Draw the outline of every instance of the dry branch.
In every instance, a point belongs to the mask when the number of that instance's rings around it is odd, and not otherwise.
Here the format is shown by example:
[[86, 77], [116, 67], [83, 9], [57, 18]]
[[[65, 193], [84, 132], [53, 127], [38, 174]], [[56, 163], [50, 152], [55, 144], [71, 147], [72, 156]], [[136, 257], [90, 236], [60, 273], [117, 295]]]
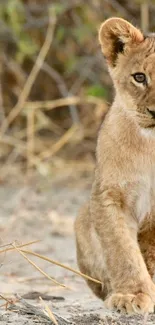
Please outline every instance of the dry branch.
[[25, 146], [24, 142], [13, 137], [6, 135], [5, 135], [1, 138], [0, 136], [0, 143], [2, 143], [15, 147], [19, 148], [21, 150], [25, 150], [26, 147]]
[[17, 250], [28, 262], [42, 274], [47, 278], [53, 282], [53, 283], [65, 288], [67, 288], [65, 285], [60, 283], [51, 277], [39, 267], [24, 254], [24, 252], [19, 249], [16, 245], [12, 244], [12, 245], [16, 251]]
[[69, 142], [70, 138], [71, 140], [73, 136], [76, 131], [77, 131], [78, 127], [77, 125], [73, 125], [56, 143], [52, 145], [52, 147], [47, 150], [43, 151], [39, 156], [39, 160], [46, 159], [50, 158], [51, 157], [56, 153], [68, 142]]
[[[38, 268], [38, 266], [34, 265], [34, 263], [30, 260], [28, 258], [25, 254], [29, 254], [44, 260], [49, 262], [53, 264], [66, 269], [82, 277], [92, 281], [93, 282], [97, 283], [102, 284], [100, 281], [85, 274], [81, 272], [63, 264], [59, 262], [54, 260], [47, 257], [34, 252], [27, 250], [19, 249], [31, 243], [28, 243], [24, 245], [17, 246], [13, 244], [11, 245], [14, 247], [6, 249], [2, 251], [0, 251], [0, 253], [12, 250], [16, 250], [27, 260], [35, 267]], [[47, 274], [43, 274], [44, 271], [40, 270], [40, 268], [39, 267], [39, 271], [44, 275], [47, 277]], [[64, 285], [61, 285], [62, 284], [56, 283], [58, 284], [62, 286], [68, 288]], [[35, 242], [30, 242], [33, 243]]]
[[[18, 299], [19, 304], [11, 304], [8, 309], [16, 312], [20, 312], [23, 314], [31, 314], [35, 316], [37, 316], [42, 319], [48, 321], [48, 324], [50, 321], [50, 324], [55, 324], [51, 320], [47, 314], [46, 314], [37, 306], [35, 306], [27, 302], [26, 300], [22, 298], [18, 295], [16, 295]], [[61, 316], [60, 316], [54, 312], [53, 314], [57, 321], [59, 325], [74, 325], [74, 323], [69, 321], [68, 320]]]
[[[19, 139], [17, 139], [19, 132], [16, 132], [14, 137], [6, 135], [1, 134], [0, 138], [0, 142], [16, 148], [18, 154], [22, 155], [23, 157], [27, 159], [27, 164], [28, 170], [32, 166], [39, 166], [42, 160], [50, 158], [54, 155], [67, 143], [72, 139], [77, 130], [78, 125], [74, 125], [54, 144], [48, 150], [44, 150], [35, 157], [35, 144], [34, 142], [35, 132], [41, 128], [35, 125], [35, 115], [37, 116], [38, 112], [43, 113], [41, 110], [45, 110], [45, 111], [60, 107], [67, 106], [74, 104], [78, 105], [87, 103], [88, 104], [94, 104], [98, 107], [100, 107], [103, 112], [107, 112], [107, 105], [102, 99], [91, 96], [84, 97], [74, 96], [70, 97], [59, 99], [51, 101], [35, 102], [29, 102], [25, 103], [26, 112], [27, 118], [27, 129], [22, 131], [22, 138], [27, 133], [27, 138], [26, 142]], [[53, 126], [51, 124], [50, 128]]]
[[[47, 63], [43, 62], [45, 63], [42, 66], [42, 70], [44, 70], [48, 75], [54, 79], [57, 84], [57, 88], [58, 87], [61, 94], [64, 98], [72, 96], [72, 95], [71, 91], [68, 91], [68, 89], [63, 79], [63, 78], [58, 71], [56, 71], [50, 64], [50, 67]], [[73, 123], [77, 123], [77, 125], [80, 121], [78, 111], [76, 106], [74, 105], [76, 104], [70, 104], [69, 107], [70, 113], [72, 120]]]
[[5, 121], [5, 111], [3, 97], [3, 92], [1, 78], [1, 70], [0, 73], [0, 119], [2, 122]]
[[[22, 130], [22, 132], [15, 132], [14, 136], [4, 135], [0, 134], [0, 142], [9, 146], [14, 147], [18, 155], [20, 155], [27, 159], [27, 167], [35, 166], [38, 167], [43, 160], [51, 158], [54, 155], [66, 144], [70, 141], [70, 139], [74, 138], [74, 134], [76, 134], [77, 128], [80, 124], [74, 125], [54, 144], [49, 148], [45, 150], [40, 151], [37, 156], [35, 153], [35, 145], [34, 141], [35, 137], [35, 133], [41, 129], [42, 127], [38, 125], [35, 121], [35, 115], [36, 117], [36, 121], [39, 112], [43, 115], [43, 109], [46, 113], [46, 111], [74, 104], [78, 105], [87, 103], [88, 104], [92, 104], [96, 105], [96, 108], [101, 107], [98, 111], [102, 111], [104, 114], [107, 110], [107, 104], [100, 98], [92, 96], [79, 97], [77, 96], [70, 97], [48, 101], [34, 102], [25, 102], [26, 113], [27, 119], [27, 126], [26, 130]], [[49, 129], [53, 128], [52, 124], [48, 126], [46, 123], [46, 128]], [[26, 141], [18, 138], [23, 137], [27, 135]]]
[[85, 104], [85, 103], [89, 104], [102, 105], [103, 107], [103, 111], [107, 112], [107, 106], [103, 100], [103, 99], [93, 96], [79, 97], [81, 96], [72, 96], [70, 97], [62, 98], [54, 100], [46, 101], [45, 101], [25, 102], [25, 108], [30, 107], [28, 108], [39, 109], [43, 109], [47, 111], [50, 110], [54, 109], [59, 107], [68, 106], [72, 104]]
[[56, 23], [56, 17], [53, 11], [54, 10], [52, 10], [49, 15], [49, 24], [46, 35], [45, 41], [40, 51], [35, 63], [22, 91], [20, 95], [17, 103], [10, 113], [7, 118], [2, 125], [1, 130], [1, 134], [3, 135], [6, 131], [9, 126], [22, 110], [27, 99], [31, 91], [33, 85], [40, 70], [48, 52], [50, 48], [53, 38], [55, 25]]
[[1, 294], [0, 293], [0, 297], [8, 303], [11, 304], [12, 302], [12, 301], [8, 299]]
[[141, 5], [141, 27], [144, 33], [148, 33], [149, 29], [149, 1], [147, 0], [142, 0], [140, 7]]
[[32, 158], [33, 158], [35, 145], [34, 140], [35, 126], [34, 128], [35, 118], [35, 112], [33, 108], [32, 110], [28, 110], [27, 115], [27, 168], [28, 170], [31, 166]]
[[21, 250], [23, 253], [32, 255], [44, 260], [45, 260], [55, 265], [59, 266], [68, 270], [82, 277], [92, 281], [93, 282], [97, 283], [102, 284], [99, 280], [93, 278], [72, 268], [61, 263], [47, 257], [36, 253], [31, 251], [23, 250]]
[[[21, 245], [16, 245], [16, 248], [20, 248], [30, 245], [40, 242], [42, 240], [34, 240], [36, 241], [32, 241]], [[0, 250], [0, 253], [7, 253], [5, 252], [14, 250], [14, 247], [9, 247], [11, 248], [5, 248], [7, 249]], [[12, 243], [8, 244], [5, 244], [8, 245], [12, 246]], [[4, 245], [2, 246], [0, 247], [4, 247]]]
[[67, 143], [73, 138], [73, 136], [77, 130], [78, 129], [78, 125], [73, 125], [56, 143], [52, 145], [53, 146], [47, 149], [48, 150], [43, 151], [37, 156], [30, 155], [28, 156], [29, 162], [29, 166], [31, 165], [38, 166], [41, 164], [42, 160], [48, 159], [52, 157], [55, 154]]
[[49, 319], [56, 325], [58, 325], [58, 323], [54, 315], [49, 307], [43, 300], [41, 297], [39, 297], [42, 304], [44, 308], [44, 313], [48, 315]]

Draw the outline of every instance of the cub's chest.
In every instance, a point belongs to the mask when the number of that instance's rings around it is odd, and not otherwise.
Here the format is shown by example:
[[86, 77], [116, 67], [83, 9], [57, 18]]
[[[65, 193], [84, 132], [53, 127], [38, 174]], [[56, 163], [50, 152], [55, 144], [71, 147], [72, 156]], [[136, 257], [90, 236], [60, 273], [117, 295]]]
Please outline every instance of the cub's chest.
[[143, 222], [146, 217], [146, 216], [151, 215], [155, 217], [155, 175], [151, 176], [153, 177], [146, 176], [146, 179], [142, 180], [144, 181], [140, 183], [138, 187], [137, 198], [136, 202], [135, 209], [136, 218], [138, 219], [139, 223]]
[[152, 136], [152, 131], [148, 130], [144, 130], [143, 136], [145, 139], [143, 138], [143, 146], [144, 150], [138, 157], [136, 168], [138, 172], [136, 179], [137, 181], [137, 198], [135, 208], [135, 213], [137, 218], [140, 223], [146, 218], [144, 217], [151, 215], [155, 217], [155, 129], [153, 132], [154, 132], [154, 136]]

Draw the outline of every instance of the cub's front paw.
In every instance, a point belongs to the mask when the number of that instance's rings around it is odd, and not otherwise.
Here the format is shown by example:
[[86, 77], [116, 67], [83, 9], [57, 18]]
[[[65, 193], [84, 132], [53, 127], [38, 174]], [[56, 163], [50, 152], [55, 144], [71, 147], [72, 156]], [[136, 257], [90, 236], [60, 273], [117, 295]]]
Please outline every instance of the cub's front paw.
[[118, 294], [113, 294], [105, 300], [104, 305], [109, 309], [114, 309], [119, 312], [130, 314], [139, 313], [137, 314], [152, 313], [154, 310], [154, 305], [149, 295], [142, 293], [140, 293], [136, 295], [130, 294], [126, 294], [116, 293]]

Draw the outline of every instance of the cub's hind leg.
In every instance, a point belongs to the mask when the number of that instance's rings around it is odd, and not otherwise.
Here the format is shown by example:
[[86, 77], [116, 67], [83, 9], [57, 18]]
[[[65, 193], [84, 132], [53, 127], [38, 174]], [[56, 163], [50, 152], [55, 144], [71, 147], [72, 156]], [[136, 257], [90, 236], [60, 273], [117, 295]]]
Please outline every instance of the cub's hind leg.
[[91, 265], [85, 257], [85, 256], [82, 251], [81, 253], [78, 248], [77, 246], [77, 258], [79, 267], [81, 272], [92, 278], [93, 278], [103, 283], [98, 283], [88, 279], [85, 279], [89, 287], [97, 297], [103, 300], [105, 300], [106, 296], [108, 295], [110, 286], [105, 276], [101, 278], [103, 279], [102, 280], [97, 277], [97, 273], [96, 271], [95, 273], [93, 268], [91, 268]]
[[155, 273], [155, 225], [149, 225], [149, 224], [139, 233], [138, 238], [138, 239], [142, 254], [143, 254], [145, 262], [147, 266], [148, 271], [152, 278], [154, 277]]
[[77, 259], [79, 267], [81, 272], [101, 282], [102, 284], [94, 282], [88, 279], [85, 279], [88, 285], [95, 295], [99, 298], [103, 300], [105, 299], [110, 290], [110, 285], [108, 280], [106, 274], [104, 267], [103, 254], [101, 250], [101, 247], [91, 223], [91, 217], [90, 219], [89, 208], [87, 204], [81, 211], [81, 212], [77, 218], [75, 224], [76, 243], [77, 251]]

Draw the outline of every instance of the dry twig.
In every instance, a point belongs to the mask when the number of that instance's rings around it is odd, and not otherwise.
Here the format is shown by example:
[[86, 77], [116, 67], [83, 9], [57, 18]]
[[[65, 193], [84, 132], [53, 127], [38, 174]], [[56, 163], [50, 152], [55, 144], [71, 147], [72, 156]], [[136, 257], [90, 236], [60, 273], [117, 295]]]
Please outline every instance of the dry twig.
[[39, 298], [44, 308], [44, 312], [47, 316], [48, 314], [49, 320], [50, 318], [52, 322], [56, 325], [58, 325], [58, 323], [54, 315], [49, 307], [43, 300], [40, 296]]
[[[19, 303], [21, 303], [21, 307], [19, 304], [10, 305], [9, 310], [16, 311], [14, 312], [19, 312], [19, 311], [23, 314], [31, 314], [39, 317], [45, 319], [51, 323], [51, 319], [39, 308], [38, 307], [33, 305], [29, 303], [24, 299], [22, 298], [18, 295], [16, 295], [18, 299]], [[61, 316], [60, 316], [53, 312], [54, 316], [59, 324], [60, 325], [70, 325], [68, 324], [74, 325], [74, 324]], [[52, 320], [52, 324], [54, 324], [53, 322]]]
[[18, 140], [15, 138], [11, 137], [7, 135], [5, 135], [1, 138], [0, 136], [0, 143], [2, 143], [7, 144], [11, 146], [16, 147], [20, 150], [25, 150], [26, 147], [23, 141]]
[[27, 117], [27, 168], [29, 169], [31, 166], [32, 159], [34, 154], [34, 148], [35, 144], [34, 141], [34, 137], [35, 131], [34, 133], [35, 127], [34, 129], [35, 117], [35, 111], [33, 108], [32, 110], [28, 110]]
[[29, 102], [25, 103], [25, 107], [27, 110], [27, 129], [22, 132], [22, 138], [27, 134], [27, 140], [26, 142], [16, 138], [19, 135], [16, 135], [13, 137], [6, 135], [0, 136], [0, 142], [14, 147], [18, 154], [22, 155], [25, 159], [26, 157], [28, 162], [28, 167], [33, 166], [31, 165], [37, 166], [41, 163], [43, 159], [50, 158], [60, 150], [69, 140], [73, 138], [73, 136], [76, 131], [77, 126], [76, 124], [67, 131], [50, 149], [40, 152], [38, 156], [34, 155], [35, 144], [34, 143], [34, 136], [36, 131], [40, 129], [35, 123], [34, 118], [37, 112], [43, 113], [40, 109], [47, 110], [51, 110], [55, 108], [66, 106], [73, 104], [83, 104], [85, 103], [94, 104], [98, 107], [102, 107], [103, 112], [107, 112], [107, 106], [103, 100], [99, 98], [91, 96], [85, 97], [74, 96], [70, 97], [54, 100], [50, 101], [36, 102]]
[[[59, 266], [68, 270], [82, 277], [92, 281], [96, 283], [103, 284], [98, 280], [93, 278], [83, 273], [72, 268], [54, 260], [47, 257], [31, 251], [27, 250], [20, 249], [22, 246], [17, 246], [13, 244], [12, 245], [13, 247], [2, 251], [16, 250], [26, 259], [35, 267], [40, 269], [39, 270], [41, 273], [47, 277], [47, 276], [51, 279], [46, 273], [44, 274], [43, 271], [30, 260], [28, 258], [25, 254], [29, 254], [44, 260], [49, 262], [55, 265]], [[58, 283], [56, 283], [64, 287], [66, 287], [65, 285]], [[24, 244], [26, 245], [22, 245], [25, 246], [28, 244]], [[2, 252], [1, 250], [0, 253]], [[29, 244], [31, 243], [27, 243]], [[54, 281], [56, 281], [55, 279]]]
[[5, 110], [3, 100], [3, 92], [1, 78], [1, 70], [0, 73], [0, 119], [3, 123], [5, 120]]
[[11, 245], [14, 247], [15, 251], [16, 250], [35, 268], [42, 274], [47, 278], [53, 282], [54, 283], [62, 287], [68, 288], [65, 286], [66, 285], [60, 283], [51, 277], [39, 267], [25, 255], [23, 251], [22, 251], [14, 244]]
[[[62, 77], [59, 72], [54, 69], [54, 68], [50, 66], [46, 63], [44, 62], [42, 66], [42, 70], [44, 70], [48, 75], [54, 79], [57, 84], [58, 87], [61, 94], [64, 98], [72, 96], [72, 95], [71, 91], [68, 91], [68, 89]], [[70, 113], [73, 123], [74, 124], [78, 124], [80, 121], [78, 111], [76, 106], [74, 105], [76, 104], [72, 104], [70, 105], [69, 106]]]
[[50, 110], [60, 107], [67, 106], [75, 104], [83, 104], [87, 103], [89, 104], [102, 105], [103, 107], [103, 109], [106, 113], [107, 107], [107, 106], [103, 100], [104, 99], [98, 98], [100, 97], [90, 96], [81, 97], [79, 96], [72, 96], [70, 97], [62, 98], [54, 100], [46, 101], [45, 101], [25, 102], [25, 108], [30, 107], [28, 108], [39, 109], [43, 109], [47, 111]]
[[47, 54], [50, 48], [53, 38], [54, 30], [56, 22], [56, 17], [53, 11], [49, 13], [49, 24], [46, 35], [45, 41], [40, 51], [35, 63], [22, 91], [20, 95], [17, 103], [10, 113], [9, 115], [2, 125], [1, 130], [1, 134], [3, 135], [6, 131], [9, 126], [19, 114], [22, 110], [27, 99], [29, 95], [33, 85], [40, 70]]
[[0, 293], [0, 297], [8, 303], [10, 303], [11, 305], [12, 301], [8, 299], [1, 294]]
[[[30, 245], [40, 242], [42, 240], [34, 240], [36, 241], [32, 241], [21, 245], [16, 245], [17, 248], [20, 248]], [[12, 247], [8, 248], [5, 249], [1, 250], [0, 249], [0, 253], [5, 253], [5, 252], [14, 250], [14, 248]], [[6, 244], [12, 246], [12, 243], [8, 244]], [[0, 246], [3, 247], [5, 246]]]
[[47, 261], [55, 265], [59, 266], [68, 270], [82, 277], [92, 281], [93, 282], [97, 283], [102, 284], [99, 280], [93, 278], [72, 268], [61, 263], [47, 257], [34, 252], [25, 250], [21, 250], [22, 253], [23, 251], [23, 253], [32, 255]]
[[50, 158], [51, 157], [56, 153], [71, 139], [72, 139], [72, 138], [74, 134], [77, 130], [78, 129], [77, 125], [73, 125], [55, 144], [53, 144], [51, 148], [48, 148], [48, 150], [46, 150], [40, 153], [39, 158], [39, 160], [46, 159]]
[[16, 299], [11, 299], [13, 298], [9, 299], [8, 299], [1, 294], [0, 293], [0, 297], [4, 300], [5, 300], [5, 304], [0, 305], [0, 309], [1, 307], [5, 307], [6, 311], [7, 310], [9, 305], [13, 304], [18, 300]]

